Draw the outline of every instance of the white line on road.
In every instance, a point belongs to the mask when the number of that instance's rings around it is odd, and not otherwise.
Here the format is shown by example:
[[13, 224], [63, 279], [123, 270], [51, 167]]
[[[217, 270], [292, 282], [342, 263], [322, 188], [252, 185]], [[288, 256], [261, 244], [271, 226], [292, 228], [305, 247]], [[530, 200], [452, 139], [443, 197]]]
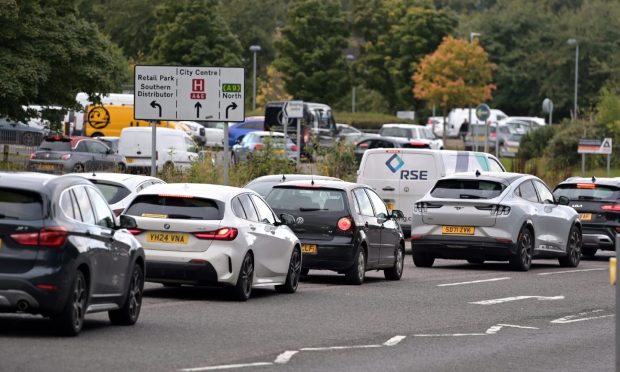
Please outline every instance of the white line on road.
[[339, 346], [329, 347], [301, 348], [300, 351], [320, 351], [341, 350], [358, 349], [375, 348], [379, 348], [383, 345], [354, 345], [352, 346]]
[[548, 275], [562, 274], [569, 273], [581, 272], [596, 271], [601, 271], [605, 270], [606, 271], [610, 269], [606, 268], [594, 268], [592, 269], [570, 270], [566, 271], [561, 271], [547, 272], [536, 274], [541, 276]]
[[535, 329], [535, 330], [539, 329], [539, 328], [527, 326], [523, 326], [507, 324], [497, 324], [487, 329], [486, 334], [495, 334], [500, 331], [503, 327], [508, 327], [524, 329]]
[[499, 278], [495, 278], [480, 280], [470, 281], [464, 282], [450, 283], [436, 285], [439, 287], [453, 286], [471, 284], [481, 283], [499, 281], [512, 279], [509, 277], [501, 277]]
[[468, 302], [471, 304], [487, 305], [491, 305], [514, 301], [526, 299], [532, 299], [534, 298], [540, 300], [560, 300], [566, 298], [563, 296], [515, 296], [511, 297], [496, 299], [487, 300], [472, 302]]
[[394, 346], [401, 342], [402, 340], [406, 338], [406, 336], [400, 335], [398, 336], [393, 337], [382, 344], [385, 346]]
[[241, 368], [251, 367], [268, 366], [274, 365], [270, 362], [256, 362], [254, 363], [238, 364], [220, 365], [216, 366], [212, 366], [193, 368], [182, 369], [179, 371], [186, 372], [206, 371], [217, 370], [221, 370]]
[[300, 352], [296, 350], [290, 351], [290, 350], [282, 353], [275, 359], [274, 363], [279, 364], [284, 364], [288, 363], [293, 356], [298, 353]]
[[473, 336], [487, 336], [487, 334], [485, 333], [455, 333], [453, 334], [415, 334], [412, 336], [417, 337], [454, 337]]
[[596, 319], [605, 318], [614, 316], [614, 314], [611, 314], [595, 316], [583, 317], [587, 315], [599, 313], [605, 311], [601, 309], [597, 309], [592, 311], [579, 313], [579, 314], [562, 317], [551, 321], [551, 323], [558, 324], [564, 324]]

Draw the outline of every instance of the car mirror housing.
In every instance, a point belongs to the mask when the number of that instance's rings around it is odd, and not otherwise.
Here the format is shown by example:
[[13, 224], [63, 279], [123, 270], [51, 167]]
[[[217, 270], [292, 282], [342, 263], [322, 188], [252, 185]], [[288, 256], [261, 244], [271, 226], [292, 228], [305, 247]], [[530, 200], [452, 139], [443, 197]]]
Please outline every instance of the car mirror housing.
[[294, 216], [291, 215], [286, 213], [282, 213], [281, 215], [280, 213], [280, 219], [282, 223], [283, 224], [288, 226], [295, 225], [295, 220]]
[[568, 197], [564, 196], [559, 196], [557, 200], [557, 204], [560, 205], [569, 205], [570, 200], [569, 199]]
[[392, 210], [391, 216], [389, 216], [393, 219], [401, 219], [405, 217], [404, 214], [401, 210]]
[[128, 229], [137, 228], [137, 224], [135, 219], [132, 217], [124, 214], [119, 216], [120, 228]]

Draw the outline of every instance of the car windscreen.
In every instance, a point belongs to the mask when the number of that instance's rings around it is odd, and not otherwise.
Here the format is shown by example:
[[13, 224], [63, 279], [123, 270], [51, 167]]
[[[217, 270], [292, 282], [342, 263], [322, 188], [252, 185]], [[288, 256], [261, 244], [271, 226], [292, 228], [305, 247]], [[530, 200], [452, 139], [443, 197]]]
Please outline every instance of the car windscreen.
[[553, 193], [556, 199], [563, 195], [570, 200], [595, 201], [616, 202], [620, 197], [620, 189], [614, 186], [600, 185], [590, 183], [578, 184], [569, 184], [559, 185]]
[[319, 188], [287, 187], [275, 187], [267, 197], [266, 200], [273, 209], [280, 211], [289, 211], [298, 214], [301, 212], [313, 212], [317, 211], [336, 212], [340, 213], [346, 211], [346, 193], [341, 190]]
[[43, 218], [43, 205], [41, 195], [35, 192], [17, 189], [7, 188], [0, 188], [0, 220], [4, 219], [27, 220], [35, 220]]
[[381, 136], [397, 137], [410, 138], [412, 137], [411, 130], [406, 128], [390, 127], [385, 127], [387, 128], [382, 128], [380, 131]]
[[134, 216], [159, 218], [182, 219], [213, 220], [221, 220], [224, 212], [224, 206], [222, 202], [210, 199], [179, 195], [140, 195], [135, 198], [127, 209], [125, 214]]
[[444, 180], [439, 180], [431, 192], [431, 196], [437, 198], [460, 199], [491, 199], [500, 195], [506, 187], [503, 183], [487, 180], [452, 179], [448, 179]]
[[103, 195], [108, 203], [109, 204], [114, 204], [120, 201], [132, 193], [130, 190], [122, 185], [95, 180], [91, 180], [92, 183], [96, 185]]
[[263, 197], [266, 197], [269, 193], [273, 187], [273, 186], [278, 184], [280, 182], [278, 181], [267, 181], [265, 182], [257, 182], [246, 185], [245, 188], [251, 189], [252, 190], [256, 192]]
[[45, 139], [39, 146], [38, 150], [57, 151], [71, 151], [71, 141], [68, 139], [62, 138], [64, 139]]

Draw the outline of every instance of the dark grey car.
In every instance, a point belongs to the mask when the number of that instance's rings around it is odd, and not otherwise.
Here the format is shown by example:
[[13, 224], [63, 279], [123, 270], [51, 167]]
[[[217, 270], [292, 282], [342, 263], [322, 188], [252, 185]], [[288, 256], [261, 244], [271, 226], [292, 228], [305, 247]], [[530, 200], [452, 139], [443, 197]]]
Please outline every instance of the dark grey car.
[[21, 122], [15, 122], [4, 118], [0, 118], [0, 143], [5, 144], [21, 144], [31, 146], [38, 145], [41, 141], [49, 132], [46, 128], [37, 125]]
[[100, 140], [88, 137], [80, 137], [51, 136], [45, 138], [35, 153], [32, 154], [27, 168], [32, 171], [51, 173], [61, 173], [72, 172], [77, 173], [94, 171], [115, 170], [122, 172], [126, 169], [126, 157], [115, 153]]

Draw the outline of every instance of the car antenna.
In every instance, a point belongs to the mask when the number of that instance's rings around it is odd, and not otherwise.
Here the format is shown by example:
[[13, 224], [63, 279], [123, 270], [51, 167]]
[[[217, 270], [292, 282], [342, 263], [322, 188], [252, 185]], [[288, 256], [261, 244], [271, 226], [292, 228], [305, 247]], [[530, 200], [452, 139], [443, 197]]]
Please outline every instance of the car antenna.
[[475, 173], [476, 177], [479, 177], [481, 173], [480, 173], [479, 169], [478, 171], [477, 169]]
[[311, 186], [314, 186], [315, 183], [313, 177], [313, 170], [311, 170]]
[[592, 183], [595, 183], [596, 181], [596, 177], [594, 176], [593, 175], [591, 181], [592, 179]]
[[285, 182], [286, 180], [285, 174], [283, 174], [282, 177], [281, 182]]

